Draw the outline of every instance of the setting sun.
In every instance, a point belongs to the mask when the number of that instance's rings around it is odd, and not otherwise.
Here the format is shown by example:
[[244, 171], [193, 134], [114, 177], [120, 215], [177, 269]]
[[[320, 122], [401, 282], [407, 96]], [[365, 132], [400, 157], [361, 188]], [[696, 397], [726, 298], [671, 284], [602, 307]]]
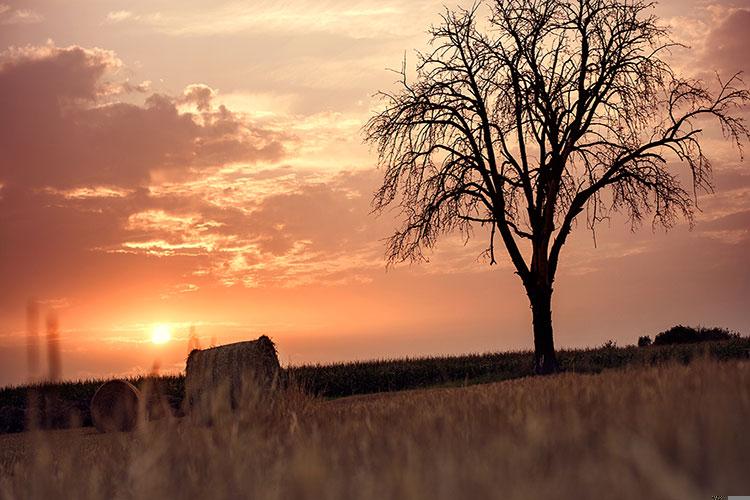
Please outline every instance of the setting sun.
[[152, 343], [157, 344], [164, 344], [171, 340], [171, 329], [170, 325], [166, 324], [157, 324], [152, 328], [151, 339]]

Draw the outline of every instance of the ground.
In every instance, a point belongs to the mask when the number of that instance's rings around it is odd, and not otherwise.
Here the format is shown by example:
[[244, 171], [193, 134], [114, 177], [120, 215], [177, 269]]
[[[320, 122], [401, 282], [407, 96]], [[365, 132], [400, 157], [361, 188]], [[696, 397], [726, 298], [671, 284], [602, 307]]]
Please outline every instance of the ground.
[[548, 377], [533, 377], [468, 387], [418, 390], [344, 398], [331, 401], [313, 399], [296, 392], [268, 399], [250, 395], [243, 411], [216, 415], [212, 426], [194, 426], [189, 418], [154, 421], [133, 433], [98, 434], [91, 428], [0, 436], [0, 498], [44, 498], [61, 495], [79, 498], [239, 498], [544, 498], [709, 498], [713, 495], [750, 492], [750, 434], [746, 432], [750, 403], [750, 362], [703, 360], [684, 365], [614, 370], [597, 375], [565, 374]]

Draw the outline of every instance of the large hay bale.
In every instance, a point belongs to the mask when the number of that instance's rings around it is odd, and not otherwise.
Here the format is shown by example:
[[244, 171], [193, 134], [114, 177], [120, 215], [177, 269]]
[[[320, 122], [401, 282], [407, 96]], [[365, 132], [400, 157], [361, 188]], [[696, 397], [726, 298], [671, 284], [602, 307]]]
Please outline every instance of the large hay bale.
[[257, 396], [270, 390], [277, 381], [280, 371], [280, 367], [275, 346], [269, 337], [265, 335], [254, 341], [241, 342], [203, 350], [194, 350], [189, 354], [186, 365], [185, 396], [187, 406], [192, 415], [203, 421], [210, 420], [211, 415], [228, 408], [235, 409], [249, 396]]
[[137, 425], [140, 396], [138, 389], [128, 382], [121, 380], [111, 380], [101, 385], [97, 390], [92, 398], [90, 410], [92, 420], [96, 428], [101, 432], [132, 431]]

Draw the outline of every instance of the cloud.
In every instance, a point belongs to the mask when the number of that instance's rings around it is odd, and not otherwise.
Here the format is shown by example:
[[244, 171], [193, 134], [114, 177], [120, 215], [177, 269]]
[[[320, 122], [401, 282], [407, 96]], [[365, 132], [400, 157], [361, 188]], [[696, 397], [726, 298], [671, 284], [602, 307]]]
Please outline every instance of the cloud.
[[[293, 286], [309, 283], [337, 283], [350, 280], [367, 280], [368, 271], [383, 268], [382, 251], [377, 235], [385, 236], [384, 224], [369, 217], [369, 199], [377, 177], [373, 171], [327, 175], [316, 181], [314, 176], [281, 168], [240, 175], [252, 178], [244, 185], [235, 172], [225, 177], [216, 174], [207, 185], [194, 185], [188, 190], [154, 192], [149, 201], [152, 207], [130, 215], [127, 220], [123, 241], [102, 250], [112, 253], [166, 258], [178, 256], [194, 258], [192, 276], [229, 286]], [[246, 197], [256, 195], [252, 201], [239, 197], [225, 197], [211, 194], [226, 188], [236, 182]], [[266, 182], [277, 189], [263, 193], [263, 186], [254, 191], [252, 186], [261, 186]]]
[[[384, 225], [369, 218], [369, 200], [378, 178], [373, 171], [340, 172], [341, 165], [325, 168], [309, 164], [303, 168], [282, 164], [289, 151], [322, 151], [317, 142], [346, 134], [351, 125], [339, 115], [313, 116], [311, 121], [294, 117], [261, 122], [216, 103], [218, 91], [205, 84], [189, 84], [179, 96], [151, 92], [139, 103], [133, 102], [145, 89], [128, 87], [118, 80], [124, 66], [114, 52], [96, 48], [60, 47], [51, 44], [7, 49], [0, 58], [0, 111], [6, 119], [0, 133], [0, 146], [5, 154], [0, 159], [0, 236], [4, 244], [0, 251], [0, 271], [9, 279], [16, 279], [32, 290], [53, 280], [62, 284], [77, 280], [71, 273], [111, 272], [112, 262], [122, 261], [145, 270], [155, 260], [169, 274], [156, 292], [166, 297], [214, 285], [255, 287], [367, 281], [370, 270], [382, 270], [382, 249], [377, 235], [385, 236]], [[302, 147], [296, 134], [305, 135]]]
[[84, 187], [65, 190], [60, 190], [52, 188], [46, 188], [45, 191], [62, 197], [69, 200], [79, 200], [103, 198], [122, 198], [127, 196], [134, 191], [122, 189], [116, 187], [98, 186], [93, 186], [91, 187]]
[[[289, 169], [277, 166], [296, 139], [289, 134], [266, 126], [214, 102], [216, 91], [205, 84], [190, 84], [180, 96], [152, 93], [140, 103], [132, 102], [143, 89], [126, 89], [117, 79], [124, 65], [112, 51], [76, 46], [60, 47], [53, 44], [10, 48], [0, 55], [0, 151], [0, 273], [20, 285], [7, 293], [68, 288], [71, 283], [82, 283], [80, 274], [111, 273], [114, 259], [144, 270], [154, 258], [175, 257], [175, 265], [160, 265], [160, 271], [168, 274], [159, 285], [164, 293], [192, 291], [218, 280], [249, 281], [252, 271], [238, 272], [240, 260], [248, 263], [249, 253], [237, 248], [272, 238], [250, 224], [247, 214], [267, 197], [285, 192], [284, 179], [291, 176]], [[200, 278], [202, 270], [207, 272], [198, 284], [190, 281], [193, 273]], [[311, 175], [300, 174], [294, 184], [298, 186]], [[271, 254], [260, 249], [261, 258]], [[226, 264], [229, 271], [216, 271]]]
[[18, 9], [5, 4], [0, 4], [0, 25], [34, 24], [42, 22], [44, 18], [34, 10], [28, 9]]
[[191, 84], [185, 88], [182, 98], [180, 102], [195, 105], [198, 111], [208, 111], [211, 107], [212, 101], [216, 95], [216, 91], [205, 84]]
[[123, 10], [113, 11], [108, 13], [105, 20], [109, 23], [117, 23], [125, 21], [129, 19], [133, 18], [133, 14], [131, 11]]
[[[399, 36], [410, 21], [404, 17], [406, 10], [400, 2], [387, 2], [376, 4], [358, 0], [353, 2], [299, 2], [295, 4], [262, 1], [252, 4], [233, 2], [219, 4], [208, 11], [204, 8], [199, 9], [181, 8], [177, 10], [138, 14], [128, 11], [109, 12], [107, 22], [138, 22], [148, 25], [161, 32], [177, 36], [204, 36], [234, 34], [244, 32], [344, 33], [355, 38], [378, 36]], [[428, 2], [417, 2], [422, 9]]]
[[[214, 91], [205, 85], [192, 85], [179, 97], [153, 93], [140, 104], [111, 100], [118, 94], [131, 88], [109, 81], [123, 65], [113, 52], [76, 46], [65, 47], [47, 46], [12, 48], [3, 53], [0, 64], [0, 112], [4, 118], [0, 136], [0, 147], [4, 153], [0, 161], [0, 181], [34, 187], [46, 186], [65, 189], [106, 185], [129, 188], [146, 185], [154, 173], [171, 174], [232, 162], [276, 162], [284, 156], [283, 141], [291, 139], [283, 134], [257, 126], [224, 106], [212, 107]], [[185, 103], [195, 105], [196, 112], [180, 110]]]
[[739, 71], [750, 71], [750, 59], [747, 52], [750, 42], [750, 9], [734, 9], [729, 11], [728, 15], [707, 35], [705, 45], [705, 62], [712, 67], [732, 73]]

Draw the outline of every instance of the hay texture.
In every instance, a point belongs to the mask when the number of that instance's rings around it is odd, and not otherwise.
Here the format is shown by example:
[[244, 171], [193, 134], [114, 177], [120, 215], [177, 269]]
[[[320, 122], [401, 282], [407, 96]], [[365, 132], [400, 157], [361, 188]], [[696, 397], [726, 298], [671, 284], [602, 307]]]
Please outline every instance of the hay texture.
[[269, 337], [263, 336], [254, 341], [241, 342], [203, 350], [194, 350], [189, 354], [186, 365], [185, 393], [188, 412], [200, 421], [210, 422], [213, 414], [228, 409], [234, 409], [243, 404], [257, 403], [261, 397], [275, 387], [280, 371], [280, 367], [275, 346]]
[[101, 432], [131, 431], [137, 426], [140, 395], [138, 389], [128, 382], [121, 380], [111, 380], [101, 385], [95, 393], [92, 399], [90, 409], [92, 421], [97, 429]]

